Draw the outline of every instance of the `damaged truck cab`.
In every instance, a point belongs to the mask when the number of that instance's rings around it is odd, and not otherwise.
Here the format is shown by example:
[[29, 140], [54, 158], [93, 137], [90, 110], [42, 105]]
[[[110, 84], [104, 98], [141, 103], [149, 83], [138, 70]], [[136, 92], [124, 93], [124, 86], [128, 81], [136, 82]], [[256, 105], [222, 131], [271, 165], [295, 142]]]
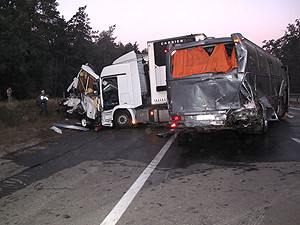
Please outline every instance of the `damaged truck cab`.
[[219, 38], [206, 38], [202, 41], [198, 41], [185, 44], [176, 45], [171, 48], [167, 57], [167, 87], [169, 110], [171, 118], [171, 128], [183, 129], [187, 131], [204, 131], [234, 129], [248, 133], [261, 134], [266, 132], [268, 127], [268, 121], [276, 121], [283, 117], [288, 110], [289, 105], [289, 81], [286, 69], [278, 59], [248, 40], [238, 33], [233, 33], [231, 37]]

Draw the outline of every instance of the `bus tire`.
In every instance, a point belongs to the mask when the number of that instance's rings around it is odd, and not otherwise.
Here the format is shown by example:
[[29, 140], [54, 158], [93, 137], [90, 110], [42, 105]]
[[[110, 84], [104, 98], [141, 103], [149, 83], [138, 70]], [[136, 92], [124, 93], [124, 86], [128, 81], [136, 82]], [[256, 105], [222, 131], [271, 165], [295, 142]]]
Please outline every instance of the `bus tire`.
[[283, 96], [280, 96], [278, 101], [277, 114], [278, 118], [281, 119], [282, 119], [287, 111], [288, 107], [287, 98], [287, 93], [285, 90]]
[[132, 125], [131, 120], [132, 120], [131, 117], [130, 113], [126, 110], [118, 110], [120, 111], [116, 111], [114, 117], [114, 125], [119, 128], [123, 128], [130, 127]]

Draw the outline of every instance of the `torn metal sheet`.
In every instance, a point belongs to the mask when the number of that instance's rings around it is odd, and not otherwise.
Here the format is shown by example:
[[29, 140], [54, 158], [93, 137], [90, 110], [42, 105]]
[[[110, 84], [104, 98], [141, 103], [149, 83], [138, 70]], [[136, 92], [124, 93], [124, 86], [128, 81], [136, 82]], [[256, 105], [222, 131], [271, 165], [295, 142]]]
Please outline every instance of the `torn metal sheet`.
[[51, 130], [53, 130], [57, 133], [62, 134], [62, 130], [55, 126], [50, 127]]
[[87, 131], [90, 129], [81, 126], [68, 124], [62, 124], [57, 123], [53, 124], [53, 126], [59, 127], [67, 129], [70, 129], [82, 131]]

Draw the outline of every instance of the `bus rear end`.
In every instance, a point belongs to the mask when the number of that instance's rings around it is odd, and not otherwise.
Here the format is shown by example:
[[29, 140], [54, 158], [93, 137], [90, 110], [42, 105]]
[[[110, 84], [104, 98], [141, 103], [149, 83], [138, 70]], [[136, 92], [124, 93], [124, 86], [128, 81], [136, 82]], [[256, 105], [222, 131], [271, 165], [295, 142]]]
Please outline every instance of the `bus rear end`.
[[251, 77], [246, 75], [245, 70], [247, 54], [241, 43], [243, 39], [240, 34], [234, 34], [230, 37], [226, 38], [208, 38], [203, 41], [176, 46], [170, 50], [167, 73], [169, 109], [171, 118], [171, 128], [178, 128], [195, 131], [205, 131], [231, 129], [243, 129], [253, 127], [254, 124], [262, 122], [258, 118], [259, 111], [254, 99]]

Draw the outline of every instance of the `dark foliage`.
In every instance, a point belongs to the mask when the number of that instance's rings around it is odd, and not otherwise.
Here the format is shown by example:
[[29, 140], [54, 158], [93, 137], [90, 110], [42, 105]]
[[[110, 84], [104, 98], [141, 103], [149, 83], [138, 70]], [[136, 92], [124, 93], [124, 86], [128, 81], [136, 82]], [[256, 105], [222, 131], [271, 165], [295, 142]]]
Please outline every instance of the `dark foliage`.
[[35, 98], [39, 93], [41, 89], [45, 89], [47, 93], [52, 97], [61, 97], [63, 93], [79, 70], [82, 64], [89, 63], [93, 65], [96, 73], [100, 73], [101, 69], [123, 54], [132, 50], [138, 51], [138, 45], [129, 43], [125, 45], [115, 42], [114, 31], [117, 26], [111, 26], [107, 31], [97, 32], [93, 31], [89, 24], [89, 20], [88, 16], [85, 12], [86, 6], [80, 7], [74, 16], [68, 22], [58, 14], [57, 7], [58, 3], [54, 0], [0, 0], [0, 100], [3, 100], [6, 96], [5, 92], [8, 87], [12, 87], [14, 98], [21, 99]]
[[268, 41], [265, 40], [263, 48], [281, 60], [284, 64], [288, 66], [289, 73], [290, 77], [290, 81], [291, 91], [295, 93], [300, 93], [300, 19], [296, 19], [295, 24], [289, 24], [285, 33], [282, 37], [276, 40], [273, 39]]

